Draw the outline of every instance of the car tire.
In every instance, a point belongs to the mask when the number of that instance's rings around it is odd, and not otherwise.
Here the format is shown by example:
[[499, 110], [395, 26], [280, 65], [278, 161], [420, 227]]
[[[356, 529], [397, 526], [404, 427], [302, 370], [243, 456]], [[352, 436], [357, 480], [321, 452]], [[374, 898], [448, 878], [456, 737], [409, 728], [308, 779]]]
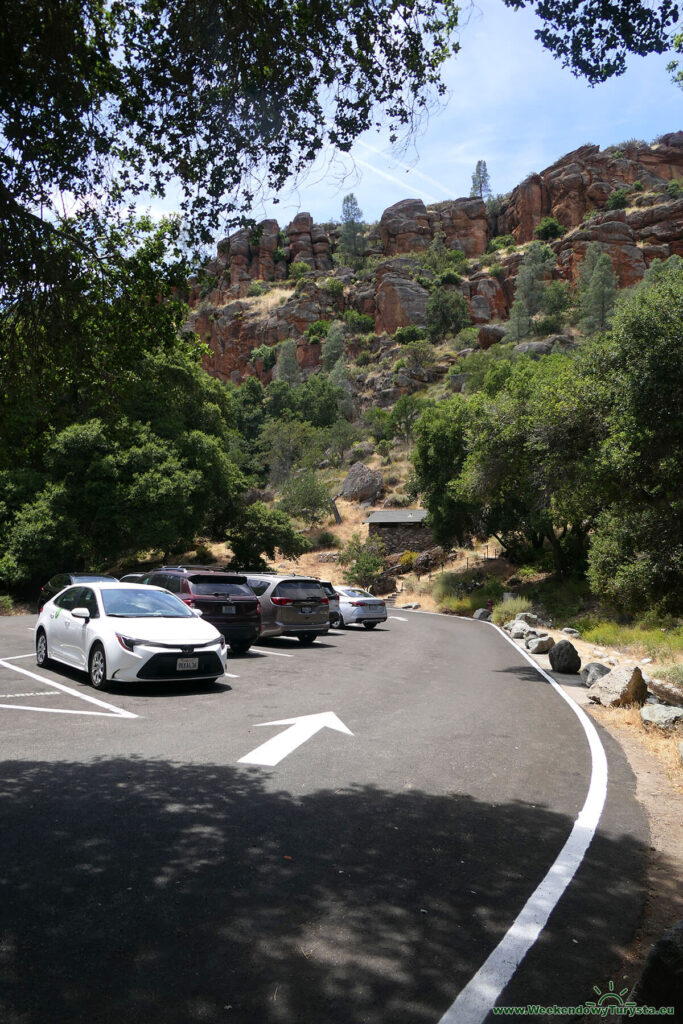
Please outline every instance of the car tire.
[[100, 643], [96, 643], [91, 650], [89, 658], [88, 669], [90, 682], [93, 687], [98, 690], [107, 690], [107, 670], [106, 659], [104, 649]]
[[345, 624], [343, 618], [341, 614], [340, 613], [338, 617], [337, 628], [341, 629], [344, 628]]
[[36, 665], [39, 667], [48, 667], [50, 663], [50, 659], [48, 651], [47, 638], [43, 628], [38, 633], [36, 639]]
[[251, 647], [251, 643], [247, 642], [232, 642], [229, 644], [231, 653], [238, 655], [247, 653]]
[[330, 617], [330, 628], [339, 628], [342, 622], [340, 614], [336, 613]]
[[370, 630], [374, 629], [379, 624], [375, 622], [364, 622], [363, 625], [365, 629]]
[[317, 633], [303, 633], [298, 635], [299, 642], [303, 645], [310, 645], [314, 643], [317, 638]]

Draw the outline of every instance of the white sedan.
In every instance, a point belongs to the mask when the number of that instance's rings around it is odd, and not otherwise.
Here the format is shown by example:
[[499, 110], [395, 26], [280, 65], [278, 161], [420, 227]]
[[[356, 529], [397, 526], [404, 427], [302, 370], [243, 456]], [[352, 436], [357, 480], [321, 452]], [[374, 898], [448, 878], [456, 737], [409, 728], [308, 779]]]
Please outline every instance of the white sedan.
[[87, 672], [95, 689], [105, 689], [108, 682], [215, 680], [227, 670], [227, 647], [224, 637], [209, 623], [203, 621], [176, 596], [161, 588], [116, 582], [69, 586], [44, 604], [35, 629], [36, 663], [43, 667], [53, 660]]
[[374, 629], [378, 623], [385, 622], [387, 618], [386, 603], [381, 599], [375, 597], [366, 591], [354, 586], [335, 586], [335, 590], [339, 596], [339, 625], [361, 624], [367, 629]]

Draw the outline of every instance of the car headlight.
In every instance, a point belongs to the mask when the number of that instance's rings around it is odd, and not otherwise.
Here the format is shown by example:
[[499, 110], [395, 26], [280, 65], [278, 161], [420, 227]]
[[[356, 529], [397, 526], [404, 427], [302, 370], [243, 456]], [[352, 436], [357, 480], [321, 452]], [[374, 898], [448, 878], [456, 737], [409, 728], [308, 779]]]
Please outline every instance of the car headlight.
[[134, 652], [135, 645], [140, 643], [141, 641], [126, 636], [122, 634], [116, 633], [115, 636], [120, 645], [128, 652]]

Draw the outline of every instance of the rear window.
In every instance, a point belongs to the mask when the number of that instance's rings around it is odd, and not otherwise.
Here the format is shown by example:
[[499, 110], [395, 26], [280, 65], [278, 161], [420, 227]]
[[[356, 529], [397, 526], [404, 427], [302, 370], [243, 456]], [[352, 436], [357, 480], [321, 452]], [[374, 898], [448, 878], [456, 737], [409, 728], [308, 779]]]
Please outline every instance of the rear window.
[[324, 596], [320, 584], [314, 581], [296, 580], [280, 582], [273, 593], [280, 597], [285, 597], [294, 600], [319, 600]]
[[255, 579], [249, 579], [248, 581], [251, 591], [258, 596], [263, 595], [268, 588], [270, 584], [269, 582]]
[[330, 598], [336, 599], [338, 596], [332, 584], [325, 582], [321, 582], [321, 586], [326, 596]]
[[232, 581], [208, 575], [194, 575], [189, 578], [192, 593], [199, 596], [212, 596], [227, 597], [232, 596], [253, 597], [253, 593], [245, 583]]
[[372, 597], [374, 596], [365, 591], [360, 589], [350, 588], [345, 588], [344, 593], [349, 596], [358, 597]]

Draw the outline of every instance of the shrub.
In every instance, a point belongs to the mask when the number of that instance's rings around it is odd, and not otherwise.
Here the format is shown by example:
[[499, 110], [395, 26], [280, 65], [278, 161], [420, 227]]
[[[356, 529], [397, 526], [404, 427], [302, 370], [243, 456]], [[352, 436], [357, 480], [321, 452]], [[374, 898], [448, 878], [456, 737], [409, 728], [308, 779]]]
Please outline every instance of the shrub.
[[669, 196], [673, 198], [679, 198], [683, 193], [683, 186], [679, 180], [673, 179], [666, 185], [666, 191]]
[[641, 181], [637, 180], [633, 182], [632, 189], [639, 192], [643, 191], [643, 185]]
[[360, 313], [354, 309], [350, 309], [344, 313], [343, 318], [350, 330], [354, 333], [365, 335], [371, 333], [374, 329], [374, 321], [372, 316]]
[[376, 448], [378, 454], [380, 455], [382, 459], [388, 461], [390, 458], [392, 447], [391, 440], [383, 439], [377, 443]]
[[361, 351], [357, 356], [355, 360], [357, 366], [362, 367], [369, 365], [372, 361], [372, 354], [368, 351]]
[[403, 568], [409, 571], [413, 568], [415, 561], [419, 553], [411, 550], [406, 550], [401, 555], [399, 559], [399, 565]]
[[606, 210], [616, 210], [626, 208], [628, 204], [628, 194], [626, 188], [618, 188], [613, 191], [608, 198], [606, 206]]
[[270, 346], [264, 343], [259, 347], [252, 349], [248, 360], [252, 363], [259, 359], [263, 362], [263, 366], [264, 370], [269, 370], [273, 368], [277, 358], [278, 346]]
[[341, 541], [331, 530], [323, 530], [319, 532], [315, 541], [315, 546], [328, 548], [332, 547], [336, 548], [341, 546]]
[[494, 604], [492, 612], [492, 621], [497, 625], [502, 625], [509, 620], [514, 619], [517, 614], [524, 611], [531, 611], [532, 607], [532, 603], [528, 598], [521, 596], [517, 596], [510, 599]]
[[548, 216], [544, 216], [535, 230], [535, 237], [543, 241], [549, 241], [560, 237], [565, 234], [567, 229], [557, 221], [556, 217]]
[[508, 234], [495, 237], [490, 240], [487, 246], [487, 253], [495, 252], [504, 249], [514, 247], [517, 245], [514, 235]]
[[317, 344], [321, 342], [323, 338], [327, 337], [332, 321], [328, 320], [320, 319], [313, 322], [304, 332], [304, 337], [311, 343]]
[[344, 292], [344, 283], [338, 278], [333, 277], [326, 279], [322, 286], [322, 289], [326, 295], [336, 299], [341, 298]]
[[4, 594], [0, 596], [0, 615], [12, 615], [14, 608], [13, 599], [8, 595]]
[[407, 365], [407, 359], [403, 357], [399, 357], [394, 364], [394, 371], [397, 371], [406, 367]]
[[471, 323], [469, 308], [464, 296], [459, 292], [454, 292], [438, 287], [432, 294], [426, 305], [426, 326], [428, 337], [434, 342], [441, 341], [447, 334], [456, 334]]
[[507, 269], [501, 264], [496, 264], [490, 267], [489, 273], [501, 282], [507, 275]]
[[393, 337], [395, 342], [399, 344], [406, 344], [411, 342], [423, 340], [425, 337], [425, 329], [417, 325], [407, 325], [409, 326], [400, 327], [396, 330]]
[[289, 278], [298, 282], [308, 275], [310, 273], [310, 269], [307, 264], [301, 261], [294, 261], [289, 265], [288, 272], [288, 276]]
[[350, 584], [359, 586], [367, 589], [377, 583], [385, 568], [384, 555], [384, 548], [380, 540], [374, 537], [368, 537], [364, 544], [359, 533], [354, 533], [347, 544], [340, 553], [339, 561], [342, 565], [347, 567], [343, 575], [346, 582]]
[[435, 280], [434, 284], [438, 287], [440, 286], [457, 285], [461, 283], [462, 279], [461, 275], [456, 272], [455, 270], [449, 269], [440, 274]]
[[254, 281], [249, 284], [247, 291], [247, 297], [256, 297], [260, 296], [264, 293], [264, 289], [260, 283]]

